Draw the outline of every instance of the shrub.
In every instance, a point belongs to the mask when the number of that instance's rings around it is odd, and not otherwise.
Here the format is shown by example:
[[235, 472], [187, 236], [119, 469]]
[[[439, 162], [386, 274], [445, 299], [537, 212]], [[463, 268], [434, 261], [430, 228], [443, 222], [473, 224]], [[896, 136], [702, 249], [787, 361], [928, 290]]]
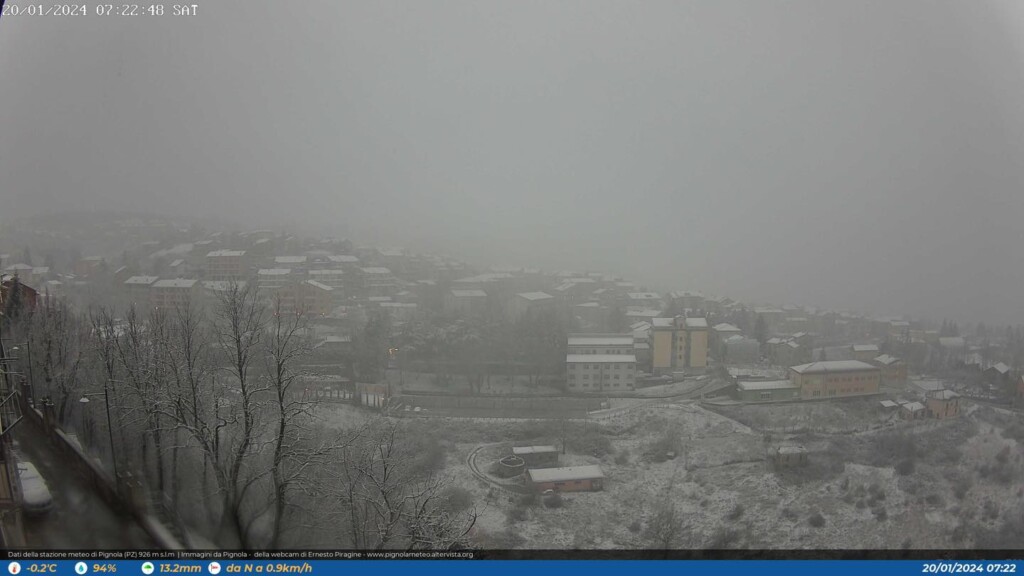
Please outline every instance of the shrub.
[[473, 503], [473, 498], [471, 493], [466, 489], [459, 487], [450, 487], [445, 491], [444, 498], [446, 504], [445, 506], [448, 511], [455, 513], [465, 510], [471, 507]]
[[545, 496], [543, 501], [545, 506], [549, 508], [560, 508], [563, 506], [564, 502], [560, 493], [554, 492]]
[[996, 459], [999, 464], [1004, 465], [1008, 462], [1009, 456], [1009, 449], [1010, 449], [1009, 445], [1005, 445], [996, 455]]
[[887, 510], [883, 507], [878, 507], [873, 509], [873, 513], [876, 519], [880, 522], [887, 520]]
[[826, 522], [824, 517], [822, 516], [820, 512], [816, 512], [809, 517], [808, 521], [811, 526], [816, 528], [820, 528], [824, 526]]
[[538, 497], [536, 493], [528, 493], [520, 496], [517, 501], [518, 505], [522, 507], [526, 507], [535, 505], [537, 503]]
[[614, 462], [619, 465], [627, 465], [629, 462], [629, 452], [626, 450], [622, 450], [615, 458]]
[[635, 534], [640, 532], [641, 528], [641, 524], [638, 520], [634, 520], [628, 527], [628, 529], [630, 532]]
[[522, 506], [516, 506], [509, 510], [507, 517], [508, 522], [514, 522], [523, 521], [527, 519], [528, 515], [526, 508]]
[[741, 539], [741, 535], [739, 531], [733, 528], [720, 528], [713, 536], [707, 546], [708, 549], [724, 549], [728, 548], [739, 541]]
[[793, 521], [797, 519], [798, 517], [797, 513], [788, 507], [783, 508], [781, 513], [784, 518], [788, 520]]
[[742, 504], [738, 504], [727, 514], [726, 519], [730, 521], [735, 521], [742, 517], [744, 513], [744, 508]]
[[896, 473], [902, 476], [905, 476], [913, 473], [915, 468], [914, 460], [910, 459], [904, 459], [897, 464], [895, 468]]
[[992, 520], [998, 519], [1000, 511], [997, 504], [991, 500], [986, 500], [983, 505], [983, 509], [985, 516]]
[[955, 483], [954, 488], [954, 494], [957, 499], [963, 500], [971, 487], [971, 483], [970, 479], [966, 478], [961, 478]]
[[940, 495], [934, 493], [928, 494], [925, 498], [925, 502], [930, 505], [938, 507], [943, 505], [943, 501]]

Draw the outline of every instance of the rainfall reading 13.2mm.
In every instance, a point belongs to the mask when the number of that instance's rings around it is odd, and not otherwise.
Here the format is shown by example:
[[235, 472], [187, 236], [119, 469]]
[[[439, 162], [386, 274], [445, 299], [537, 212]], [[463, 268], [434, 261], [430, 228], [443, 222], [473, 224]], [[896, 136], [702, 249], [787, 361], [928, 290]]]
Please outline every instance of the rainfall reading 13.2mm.
[[86, 4], [64, 3], [55, 4], [35, 3], [8, 3], [3, 6], [2, 17], [15, 16], [161, 16], [194, 16], [198, 15], [199, 4]]

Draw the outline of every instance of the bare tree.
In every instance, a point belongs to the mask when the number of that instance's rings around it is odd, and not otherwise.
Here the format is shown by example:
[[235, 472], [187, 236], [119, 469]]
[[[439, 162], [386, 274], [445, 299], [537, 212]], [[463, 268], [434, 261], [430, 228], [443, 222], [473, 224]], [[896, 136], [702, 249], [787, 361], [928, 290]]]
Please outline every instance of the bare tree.
[[344, 526], [345, 546], [364, 549], [448, 549], [468, 547], [468, 535], [478, 518], [475, 510], [467, 512], [452, 512], [445, 504], [444, 494], [450, 480], [421, 470], [415, 464], [414, 446], [401, 436], [405, 428], [399, 422], [381, 419], [358, 442], [344, 449], [341, 460], [322, 471], [322, 491], [335, 505], [326, 519], [330, 522], [339, 522]]
[[648, 522], [643, 534], [649, 549], [668, 550], [680, 547], [685, 532], [682, 520], [674, 505], [669, 504], [664, 507], [660, 508]]
[[[221, 292], [214, 318], [214, 334], [220, 349], [227, 357], [227, 371], [232, 379], [230, 385], [238, 397], [238, 403], [225, 407], [227, 414], [216, 413], [215, 419], [219, 420], [217, 431], [210, 440], [215, 458], [218, 484], [222, 492], [223, 507], [219, 533], [222, 539], [235, 535], [241, 547], [250, 547], [242, 507], [249, 489], [254, 481], [252, 476], [247, 476], [246, 463], [255, 453], [261, 394], [267, 392], [269, 386], [252, 375], [254, 357], [259, 352], [266, 325], [266, 309], [256, 286], [250, 283], [242, 286], [233, 282], [226, 291]], [[229, 425], [234, 429], [231, 435], [220, 435], [219, 430]], [[219, 398], [214, 405], [215, 409], [220, 406]], [[221, 449], [227, 451], [222, 457]]]
[[[287, 311], [282, 308], [280, 296], [276, 296], [273, 306], [274, 311], [266, 344], [266, 371], [270, 381], [274, 416], [277, 420], [277, 428], [273, 443], [273, 454], [271, 468], [273, 487], [271, 501], [273, 505], [273, 524], [270, 548], [278, 548], [281, 538], [289, 488], [299, 477], [294, 474], [289, 474], [286, 468], [295, 466], [295, 458], [300, 452], [298, 445], [302, 441], [303, 423], [310, 418], [313, 402], [295, 390], [294, 385], [299, 376], [298, 361], [311, 353], [311, 346], [306, 333], [308, 323], [303, 310]], [[311, 454], [306, 454], [307, 462]]]
[[57, 408], [58, 421], [63, 423], [67, 421], [72, 400], [77, 400], [77, 392], [81, 386], [80, 375], [87, 359], [88, 333], [85, 320], [72, 312], [67, 303], [63, 300], [55, 303], [48, 301], [46, 305], [34, 310], [29, 318], [30, 336], [33, 340], [33, 349], [41, 351], [35, 357], [46, 385], [46, 393], [51, 396]]

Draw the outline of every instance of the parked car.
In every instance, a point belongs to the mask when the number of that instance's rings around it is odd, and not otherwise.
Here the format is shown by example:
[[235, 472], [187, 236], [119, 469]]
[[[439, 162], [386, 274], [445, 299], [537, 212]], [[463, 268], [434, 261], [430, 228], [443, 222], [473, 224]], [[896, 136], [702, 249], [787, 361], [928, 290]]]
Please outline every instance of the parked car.
[[53, 500], [49, 489], [45, 481], [36, 468], [33, 463], [24, 461], [17, 464], [22, 492], [23, 511], [27, 514], [41, 514], [49, 511], [53, 505]]

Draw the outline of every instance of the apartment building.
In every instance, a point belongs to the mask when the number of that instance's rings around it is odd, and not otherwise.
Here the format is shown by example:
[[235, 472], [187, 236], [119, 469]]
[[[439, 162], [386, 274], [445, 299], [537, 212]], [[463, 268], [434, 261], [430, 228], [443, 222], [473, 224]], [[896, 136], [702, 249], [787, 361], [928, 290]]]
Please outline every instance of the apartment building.
[[509, 301], [507, 307], [507, 315], [512, 322], [515, 322], [527, 315], [533, 313], [547, 313], [553, 311], [557, 303], [556, 297], [544, 292], [536, 291], [515, 294]]
[[679, 316], [675, 318], [653, 318], [652, 323], [652, 362], [654, 371], [663, 373], [675, 370], [691, 369], [695, 371], [702, 371], [707, 367], [708, 341], [709, 330], [706, 318], [686, 317]]
[[216, 250], [208, 253], [206, 257], [206, 280], [221, 281], [241, 281], [247, 277], [246, 252], [241, 250]]
[[632, 354], [570, 354], [566, 356], [567, 370], [567, 388], [570, 392], [591, 393], [601, 393], [613, 391], [633, 390], [635, 386], [636, 370], [636, 356]]
[[274, 296], [280, 301], [280, 314], [302, 313], [313, 316], [325, 316], [331, 312], [334, 306], [333, 297], [333, 289], [329, 286], [313, 280], [295, 281], [273, 291]]
[[268, 269], [259, 269], [256, 276], [259, 288], [272, 290], [280, 288], [293, 281], [293, 271], [289, 268], [272, 268]]
[[152, 285], [159, 279], [157, 276], [150, 276], [141, 275], [137, 276], [132, 276], [122, 283], [129, 305], [134, 305], [138, 308], [147, 308], [150, 304], [150, 293]]
[[200, 285], [196, 279], [162, 279], [153, 283], [150, 289], [150, 302], [153, 307], [159, 309], [174, 309], [183, 307], [192, 303], [198, 298]]
[[444, 301], [444, 308], [446, 313], [459, 315], [464, 317], [473, 315], [482, 314], [486, 308], [487, 302], [487, 295], [485, 291], [478, 289], [452, 289], [446, 293]]
[[324, 268], [322, 269], [311, 269], [308, 273], [309, 278], [326, 285], [330, 286], [336, 290], [343, 288], [346, 276], [343, 270], [339, 268]]

